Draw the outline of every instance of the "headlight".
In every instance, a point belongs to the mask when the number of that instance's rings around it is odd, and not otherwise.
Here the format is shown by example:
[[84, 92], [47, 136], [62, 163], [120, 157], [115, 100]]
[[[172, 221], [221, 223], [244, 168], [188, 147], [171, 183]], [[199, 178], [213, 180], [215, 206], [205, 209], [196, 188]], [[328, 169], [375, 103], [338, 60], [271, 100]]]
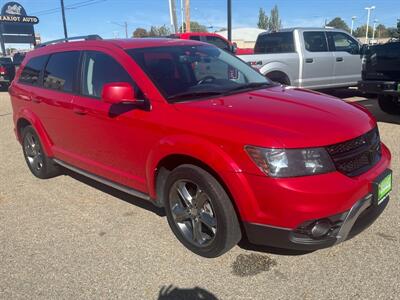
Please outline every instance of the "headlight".
[[263, 148], [252, 146], [246, 146], [245, 149], [249, 156], [260, 169], [264, 173], [272, 177], [292, 177], [312, 175], [331, 172], [335, 170], [334, 165], [329, 155], [324, 148], [287, 149], [275, 149]]

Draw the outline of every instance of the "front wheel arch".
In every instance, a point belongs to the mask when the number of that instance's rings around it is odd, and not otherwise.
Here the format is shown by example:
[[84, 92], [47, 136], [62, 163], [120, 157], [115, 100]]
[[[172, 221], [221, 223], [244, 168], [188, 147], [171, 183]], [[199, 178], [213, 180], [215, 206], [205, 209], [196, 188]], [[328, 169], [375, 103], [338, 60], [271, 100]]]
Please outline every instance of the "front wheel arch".
[[291, 83], [289, 78], [288, 75], [281, 71], [273, 71], [266, 74], [265, 75], [267, 78], [275, 82], [277, 82], [284, 85], [290, 85]]

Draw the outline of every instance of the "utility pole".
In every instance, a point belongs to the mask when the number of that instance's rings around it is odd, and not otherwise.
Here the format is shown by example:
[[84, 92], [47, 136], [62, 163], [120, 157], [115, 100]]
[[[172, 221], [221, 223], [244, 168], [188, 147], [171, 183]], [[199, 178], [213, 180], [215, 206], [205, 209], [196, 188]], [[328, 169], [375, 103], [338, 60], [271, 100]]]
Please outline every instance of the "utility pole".
[[374, 10], [375, 8], [375, 6], [372, 6], [364, 8], [368, 11], [367, 16], [366, 32], [366, 42], [368, 45], [368, 37], [369, 25], [371, 10]]
[[129, 22], [125, 21], [122, 23], [120, 23], [112, 21], [106, 21], [109, 23], [117, 25], [123, 28], [124, 28], [125, 32], [125, 37], [128, 38], [128, 23]]
[[352, 17], [351, 28], [351, 36], [353, 33], [354, 25], [354, 21], [355, 21], [357, 17], [355, 16]]
[[190, 0], [185, 0], [185, 8], [186, 24], [186, 32], [190, 32], [191, 31], [190, 20]]
[[232, 41], [232, 5], [231, 0], [227, 0], [227, 37], [229, 41]]
[[65, 39], [68, 39], [68, 36], [66, 22], [65, 13], [64, 0], [61, 0], [61, 10], [62, 12], [63, 26]]

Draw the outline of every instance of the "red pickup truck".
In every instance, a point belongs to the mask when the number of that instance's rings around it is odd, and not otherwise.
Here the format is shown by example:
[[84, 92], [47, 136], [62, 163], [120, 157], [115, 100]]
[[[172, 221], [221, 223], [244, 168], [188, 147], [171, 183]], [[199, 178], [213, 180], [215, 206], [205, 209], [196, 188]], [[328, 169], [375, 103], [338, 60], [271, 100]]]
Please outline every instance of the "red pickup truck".
[[191, 40], [195, 40], [204, 42], [212, 44], [216, 46], [221, 49], [228, 51], [234, 54], [240, 55], [249, 54], [253, 54], [254, 52], [253, 48], [238, 48], [236, 44], [231, 42], [219, 34], [206, 32], [187, 32], [185, 33], [181, 33], [173, 34], [172, 37], [182, 39]]

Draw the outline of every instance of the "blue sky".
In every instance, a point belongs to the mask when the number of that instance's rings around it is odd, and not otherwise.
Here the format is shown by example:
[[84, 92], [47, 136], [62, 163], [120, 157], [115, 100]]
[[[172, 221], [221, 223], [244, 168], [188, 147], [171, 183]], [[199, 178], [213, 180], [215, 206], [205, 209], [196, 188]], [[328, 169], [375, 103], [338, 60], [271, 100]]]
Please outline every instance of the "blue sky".
[[[376, 9], [372, 12], [372, 19], [376, 19], [387, 26], [395, 26], [397, 18], [400, 18], [399, 0], [265, 0], [232, 0], [233, 10], [233, 27], [256, 27], [258, 16], [258, 11], [261, 6], [268, 12], [277, 3], [284, 27], [299, 26], [322, 26], [325, 19], [331, 19], [337, 16], [341, 17], [350, 25], [352, 16], [357, 16], [356, 27], [366, 23], [366, 6], [376, 5]], [[168, 0], [64, 0], [66, 7], [80, 3], [79, 7], [66, 10], [68, 30], [70, 36], [96, 33], [108, 39], [115, 36], [124, 37], [124, 29], [112, 22], [120, 23], [128, 21], [129, 35], [137, 27], [148, 28], [152, 25], [158, 25], [169, 24]], [[63, 36], [63, 30], [61, 20], [60, 4], [60, 0], [16, 0], [23, 5], [29, 15], [37, 15], [40, 19], [40, 23], [35, 27], [37, 32], [41, 34], [43, 41], [59, 38]], [[212, 27], [216, 29], [226, 26], [226, 0], [191, 0], [191, 19]], [[1, 6], [8, 1], [0, 0]], [[176, 0], [179, 9], [180, 0]], [[178, 11], [178, 19], [180, 19], [179, 10]]]

